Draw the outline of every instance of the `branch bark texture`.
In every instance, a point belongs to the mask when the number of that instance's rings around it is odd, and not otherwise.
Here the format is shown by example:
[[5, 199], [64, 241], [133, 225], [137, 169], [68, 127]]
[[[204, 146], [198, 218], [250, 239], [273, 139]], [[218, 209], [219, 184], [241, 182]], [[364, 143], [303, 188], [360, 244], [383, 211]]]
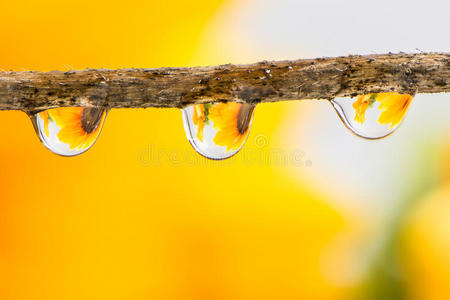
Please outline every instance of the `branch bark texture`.
[[90, 69], [80, 71], [24, 72], [0, 72], [0, 110], [22, 110], [28, 112], [35, 112], [56, 107], [77, 106], [119, 108], [174, 107], [180, 108], [190, 104], [223, 101], [235, 101], [253, 103], [309, 99], [332, 99], [336, 97], [351, 97], [363, 94], [394, 91], [409, 94], [450, 92], [450, 53], [428, 53], [410, 54], [401, 53], [394, 54], [308, 59], [289, 61], [264, 62], [248, 65], [226, 65], [206, 67], [145, 69], [122, 69], [118, 70]]

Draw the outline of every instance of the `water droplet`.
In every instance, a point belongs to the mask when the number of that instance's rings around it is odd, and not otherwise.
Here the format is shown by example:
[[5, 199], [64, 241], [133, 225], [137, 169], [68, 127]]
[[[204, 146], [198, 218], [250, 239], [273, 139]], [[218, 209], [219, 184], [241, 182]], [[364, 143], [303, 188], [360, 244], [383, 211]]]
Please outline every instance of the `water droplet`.
[[64, 156], [73, 156], [81, 154], [91, 148], [97, 139], [104, 123], [106, 116], [108, 110], [101, 108], [65, 107], [48, 110], [32, 115], [31, 119], [39, 138], [47, 149], [55, 153]]
[[368, 139], [379, 139], [387, 136], [394, 132], [400, 125], [412, 101], [413, 97], [410, 95], [391, 92], [391, 93], [370, 94], [359, 96], [355, 99], [343, 98], [337, 98], [330, 101], [346, 127], [359, 136]]
[[255, 105], [227, 102], [229, 103], [202, 104], [192, 105], [182, 109], [184, 127], [189, 141], [195, 150], [209, 159], [220, 160], [228, 158], [236, 154], [243, 146], [247, 139], [249, 132], [252, 123]]

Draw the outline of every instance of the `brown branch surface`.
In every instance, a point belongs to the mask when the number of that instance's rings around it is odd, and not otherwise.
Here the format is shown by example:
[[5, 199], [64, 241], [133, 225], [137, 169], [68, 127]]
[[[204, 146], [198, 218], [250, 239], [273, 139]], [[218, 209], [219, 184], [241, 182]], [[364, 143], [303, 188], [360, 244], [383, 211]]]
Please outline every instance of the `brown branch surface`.
[[29, 112], [35, 112], [51, 108], [67, 106], [102, 106], [112, 108], [183, 107], [190, 104], [223, 101], [236, 101], [252, 103], [308, 99], [330, 99], [372, 93], [393, 91], [410, 94], [421, 93], [438, 93], [450, 91], [450, 53], [430, 53], [410, 54], [401, 53], [394, 54], [308, 59], [290, 61], [262, 62], [250, 65], [229, 65], [187, 68], [136, 69], [107, 70], [103, 69], [91, 69], [79, 71], [25, 72], [0, 72], [0, 110], [23, 110]]

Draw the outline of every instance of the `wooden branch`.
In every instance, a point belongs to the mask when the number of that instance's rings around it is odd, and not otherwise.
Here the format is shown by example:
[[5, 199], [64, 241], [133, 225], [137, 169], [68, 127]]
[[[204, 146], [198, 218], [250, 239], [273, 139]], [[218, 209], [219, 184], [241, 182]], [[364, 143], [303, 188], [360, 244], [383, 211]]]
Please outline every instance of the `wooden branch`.
[[329, 58], [307, 59], [292, 61], [265, 62], [249, 65], [227, 65], [207, 67], [146, 69], [123, 69], [119, 70], [91, 69], [81, 71], [23, 72], [0, 72], [0, 110], [23, 110], [27, 112], [35, 112], [51, 108], [67, 106], [102, 106], [112, 108], [182, 107], [190, 104], [223, 101], [236, 101], [252, 103], [308, 99], [330, 99], [372, 93], [393, 91], [410, 94], [450, 92], [450, 53], [430, 53], [410, 54], [391, 54]]

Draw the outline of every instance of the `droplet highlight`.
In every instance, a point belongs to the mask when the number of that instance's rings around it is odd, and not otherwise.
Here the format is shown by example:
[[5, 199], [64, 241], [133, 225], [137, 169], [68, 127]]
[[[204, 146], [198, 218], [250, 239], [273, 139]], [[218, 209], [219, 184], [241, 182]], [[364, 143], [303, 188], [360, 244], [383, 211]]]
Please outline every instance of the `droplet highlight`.
[[255, 105], [232, 102], [226, 103], [202, 104], [192, 105], [182, 109], [183, 122], [188, 140], [196, 151], [207, 158], [215, 160], [221, 160], [229, 158], [239, 152], [247, 140], [253, 119]]
[[386, 93], [370, 94], [359, 96], [355, 99], [343, 98], [337, 98], [330, 101], [345, 126], [358, 136], [368, 139], [378, 139], [383, 138], [393, 133], [400, 125], [408, 110], [413, 98], [411, 95], [390, 92]]
[[48, 110], [32, 115], [31, 119], [37, 134], [44, 146], [54, 153], [63, 156], [73, 156], [81, 154], [85, 152], [93, 146], [99, 135], [103, 126], [107, 114], [107, 110], [102, 108], [68, 107], [62, 107]]

